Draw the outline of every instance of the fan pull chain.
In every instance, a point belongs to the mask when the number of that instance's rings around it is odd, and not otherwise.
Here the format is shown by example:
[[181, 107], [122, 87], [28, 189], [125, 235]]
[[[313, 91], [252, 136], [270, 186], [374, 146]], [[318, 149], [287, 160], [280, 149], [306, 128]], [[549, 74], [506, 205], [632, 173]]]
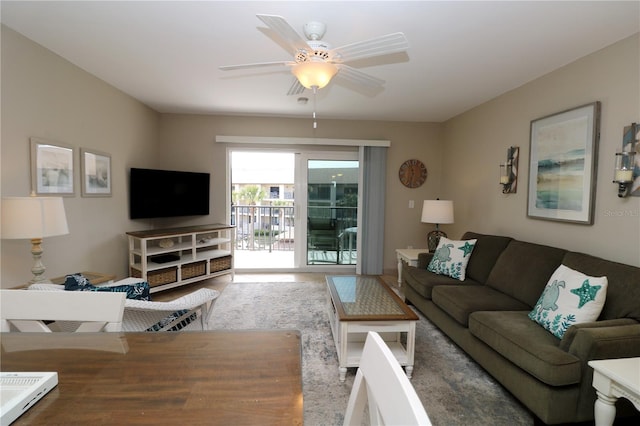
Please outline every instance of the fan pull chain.
[[313, 115], [312, 113], [313, 121], [313, 129], [317, 129], [316, 110], [316, 98], [318, 86], [314, 86], [312, 87], [313, 91]]

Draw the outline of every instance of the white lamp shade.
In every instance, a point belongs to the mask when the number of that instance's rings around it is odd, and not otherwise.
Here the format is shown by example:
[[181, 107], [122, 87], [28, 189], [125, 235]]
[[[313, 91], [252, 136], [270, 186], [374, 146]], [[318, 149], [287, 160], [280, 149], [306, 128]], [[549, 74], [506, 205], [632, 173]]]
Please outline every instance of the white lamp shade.
[[446, 224], [454, 223], [453, 202], [450, 200], [424, 200], [422, 211], [421, 222], [425, 223]]
[[2, 239], [25, 239], [42, 238], [67, 234], [69, 233], [63, 201], [62, 197], [7, 197], [2, 199], [2, 215], [1, 219], [2, 225]]
[[292, 72], [301, 84], [309, 90], [313, 87], [322, 88], [326, 86], [337, 72], [338, 70], [335, 65], [322, 61], [316, 61], [312, 60], [310, 61], [304, 62], [297, 64], [292, 68]]

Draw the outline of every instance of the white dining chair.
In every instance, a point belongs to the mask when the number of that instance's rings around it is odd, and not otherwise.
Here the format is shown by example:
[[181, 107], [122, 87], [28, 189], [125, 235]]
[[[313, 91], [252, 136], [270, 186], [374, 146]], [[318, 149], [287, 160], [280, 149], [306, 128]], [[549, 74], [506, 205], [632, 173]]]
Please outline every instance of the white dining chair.
[[360, 362], [348, 403], [344, 421], [345, 426], [361, 425], [366, 406], [368, 405], [371, 425], [430, 426], [431, 422], [415, 390], [393, 354], [381, 337], [376, 332], [368, 332]]
[[125, 293], [106, 293], [84, 292], [10, 290], [0, 290], [0, 330], [4, 332], [14, 331], [31, 332], [53, 332], [46, 322], [65, 321], [79, 322], [79, 326], [73, 331], [82, 332], [113, 331], [121, 331], [124, 311], [125, 299]]
[[[220, 295], [219, 291], [207, 288], [201, 288], [170, 301], [146, 301], [130, 299], [126, 299], [122, 327], [122, 331], [204, 331], [208, 330], [214, 304]], [[64, 290], [64, 285], [45, 283], [39, 283], [28, 286], [28, 290], [69, 292]], [[133, 284], [144, 280], [137, 278], [126, 278], [111, 284], [105, 285], [105, 287]]]

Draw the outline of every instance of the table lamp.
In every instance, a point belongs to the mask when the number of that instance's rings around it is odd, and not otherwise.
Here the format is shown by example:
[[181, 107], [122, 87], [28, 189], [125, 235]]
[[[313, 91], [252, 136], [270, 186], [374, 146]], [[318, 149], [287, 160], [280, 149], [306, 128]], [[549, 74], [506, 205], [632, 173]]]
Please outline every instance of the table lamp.
[[32, 283], [45, 281], [44, 273], [46, 269], [41, 259], [43, 253], [42, 246], [42, 238], [69, 234], [63, 201], [62, 197], [32, 197], [10, 197], [2, 198], [1, 212], [2, 234], [2, 239], [30, 239], [32, 246], [31, 250], [34, 261], [34, 265], [31, 270], [33, 274]]
[[421, 222], [426, 223], [434, 223], [436, 226], [435, 230], [428, 233], [427, 238], [427, 244], [429, 252], [435, 252], [439, 241], [440, 237], [447, 237], [446, 233], [439, 230], [439, 224], [447, 224], [454, 223], [453, 202], [450, 200], [424, 200], [421, 219]]

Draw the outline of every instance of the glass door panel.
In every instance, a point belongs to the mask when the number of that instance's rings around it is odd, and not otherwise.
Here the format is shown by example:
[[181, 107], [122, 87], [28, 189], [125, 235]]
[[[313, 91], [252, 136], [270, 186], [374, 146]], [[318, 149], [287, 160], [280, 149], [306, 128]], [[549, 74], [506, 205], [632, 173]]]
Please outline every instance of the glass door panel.
[[355, 160], [309, 159], [307, 163], [307, 234], [306, 265], [313, 265], [325, 264], [330, 265], [355, 265], [357, 261], [357, 221], [359, 162]]

